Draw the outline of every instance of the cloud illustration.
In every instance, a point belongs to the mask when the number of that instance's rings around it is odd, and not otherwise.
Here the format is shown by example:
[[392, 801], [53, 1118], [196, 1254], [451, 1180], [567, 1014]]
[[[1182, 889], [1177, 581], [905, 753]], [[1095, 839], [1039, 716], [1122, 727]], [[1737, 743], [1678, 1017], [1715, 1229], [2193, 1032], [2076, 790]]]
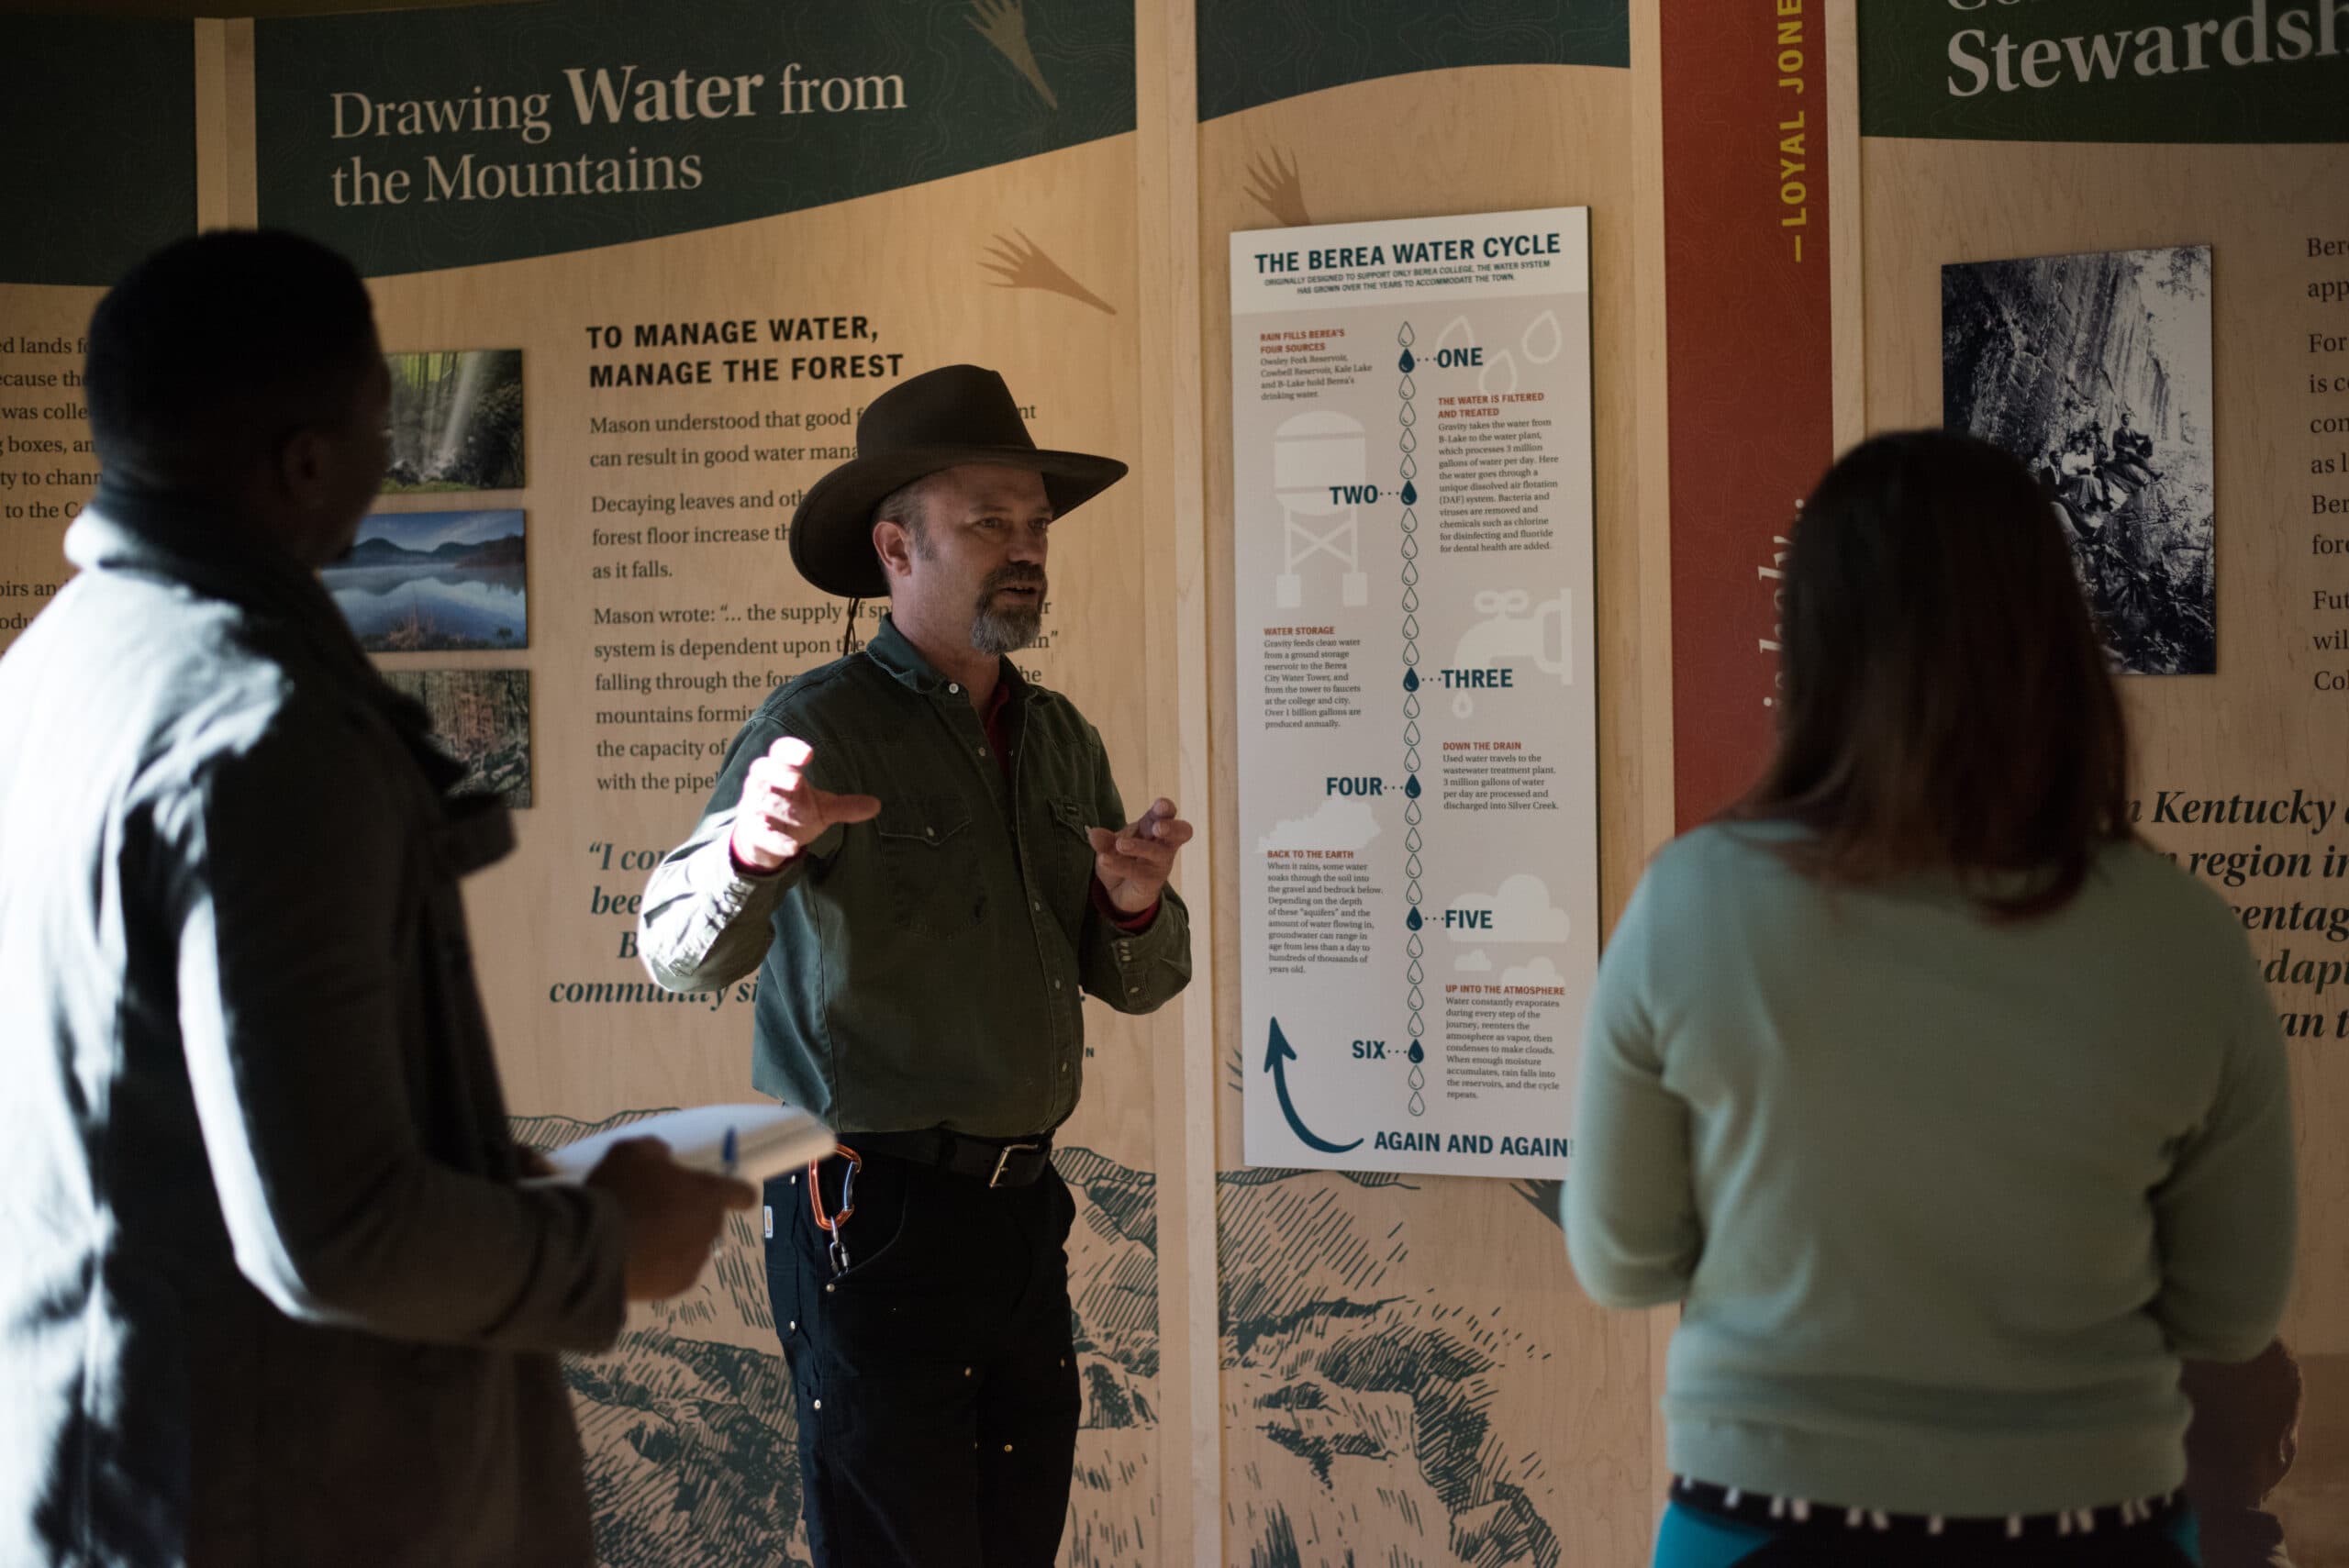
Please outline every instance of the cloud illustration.
[[1540, 877], [1520, 873], [1505, 879], [1495, 895], [1469, 894], [1453, 900], [1448, 907], [1463, 910], [1490, 909], [1493, 917], [1490, 929], [1453, 928], [1449, 933], [1456, 942], [1481, 941], [1563, 944], [1568, 940], [1572, 923], [1564, 910], [1553, 905], [1548, 889]]
[[1381, 831], [1370, 805], [1364, 800], [1331, 797], [1308, 817], [1284, 820], [1259, 840], [1259, 851], [1311, 849], [1359, 851], [1367, 848]]

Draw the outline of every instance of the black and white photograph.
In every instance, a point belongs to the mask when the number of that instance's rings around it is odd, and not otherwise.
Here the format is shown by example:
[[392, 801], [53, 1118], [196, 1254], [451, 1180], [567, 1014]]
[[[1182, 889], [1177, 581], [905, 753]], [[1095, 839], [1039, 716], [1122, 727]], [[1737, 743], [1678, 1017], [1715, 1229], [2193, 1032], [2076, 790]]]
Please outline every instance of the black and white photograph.
[[375, 514], [363, 521], [351, 553], [321, 573], [322, 579], [365, 650], [374, 653], [514, 649], [528, 646], [525, 515], [520, 509]]
[[385, 671], [386, 683], [421, 703], [430, 715], [433, 735], [443, 750], [468, 769], [453, 793], [502, 795], [509, 806], [518, 809], [532, 806], [529, 673], [522, 670]]
[[392, 353], [386, 356], [392, 380], [391, 453], [384, 493], [518, 490], [525, 484], [523, 355], [520, 350], [465, 350]]
[[1943, 267], [1943, 425], [1985, 439], [2022, 459], [2038, 477], [2072, 546], [2076, 566], [2117, 671], [2140, 674], [2210, 674], [2217, 670], [2214, 490], [2212, 473], [2211, 253], [2207, 245], [1951, 264]]

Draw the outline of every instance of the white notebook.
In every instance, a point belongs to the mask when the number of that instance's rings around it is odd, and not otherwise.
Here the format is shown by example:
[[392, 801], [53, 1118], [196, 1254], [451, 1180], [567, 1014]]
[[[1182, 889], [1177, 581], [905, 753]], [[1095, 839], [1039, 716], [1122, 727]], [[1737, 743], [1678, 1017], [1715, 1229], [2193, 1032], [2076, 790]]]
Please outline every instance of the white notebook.
[[837, 1146], [832, 1130], [806, 1111], [771, 1102], [705, 1106], [672, 1111], [618, 1126], [546, 1152], [557, 1181], [583, 1182], [615, 1143], [632, 1139], [654, 1138], [665, 1144], [677, 1162], [689, 1168], [732, 1175], [754, 1184], [831, 1154]]

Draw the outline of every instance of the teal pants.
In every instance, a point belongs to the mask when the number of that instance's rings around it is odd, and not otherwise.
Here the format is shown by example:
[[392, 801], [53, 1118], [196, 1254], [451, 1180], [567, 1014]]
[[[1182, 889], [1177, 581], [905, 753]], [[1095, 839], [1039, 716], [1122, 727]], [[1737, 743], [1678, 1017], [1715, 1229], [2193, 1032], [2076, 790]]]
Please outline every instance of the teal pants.
[[1814, 1507], [1806, 1520], [1768, 1517], [1768, 1499], [1737, 1500], [1744, 1506], [1721, 1508], [1716, 1493], [1709, 1507], [1675, 1497], [1659, 1529], [1653, 1568], [1967, 1568], [1976, 1564], [2010, 1568], [2199, 1568], [2201, 1562], [2193, 1513], [2181, 1505], [2151, 1518], [2124, 1520], [2112, 1509], [2097, 1510], [2095, 1529], [2065, 1529], [2056, 1515], [2021, 1519], [2012, 1534], [2002, 1521], [1955, 1520], [1934, 1531], [1927, 1519], [1909, 1516], [1865, 1516], [1852, 1523], [1845, 1510]]

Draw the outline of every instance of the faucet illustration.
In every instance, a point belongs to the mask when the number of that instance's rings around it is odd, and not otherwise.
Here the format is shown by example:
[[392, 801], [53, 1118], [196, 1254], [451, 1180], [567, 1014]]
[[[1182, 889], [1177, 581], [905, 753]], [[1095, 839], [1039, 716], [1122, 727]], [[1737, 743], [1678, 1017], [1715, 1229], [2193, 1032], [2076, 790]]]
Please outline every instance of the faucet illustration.
[[[1486, 617], [1470, 627], [1460, 639], [1453, 661], [1455, 668], [1471, 669], [1498, 664], [1531, 662], [1539, 673], [1557, 675], [1562, 685], [1572, 685], [1572, 623], [1569, 595], [1565, 590], [1534, 606], [1527, 590], [1481, 590], [1472, 601], [1477, 615]], [[1454, 693], [1451, 705], [1455, 717], [1465, 718], [1473, 712], [1473, 698], [1467, 691]], [[1555, 621], [1555, 657], [1544, 623]]]

